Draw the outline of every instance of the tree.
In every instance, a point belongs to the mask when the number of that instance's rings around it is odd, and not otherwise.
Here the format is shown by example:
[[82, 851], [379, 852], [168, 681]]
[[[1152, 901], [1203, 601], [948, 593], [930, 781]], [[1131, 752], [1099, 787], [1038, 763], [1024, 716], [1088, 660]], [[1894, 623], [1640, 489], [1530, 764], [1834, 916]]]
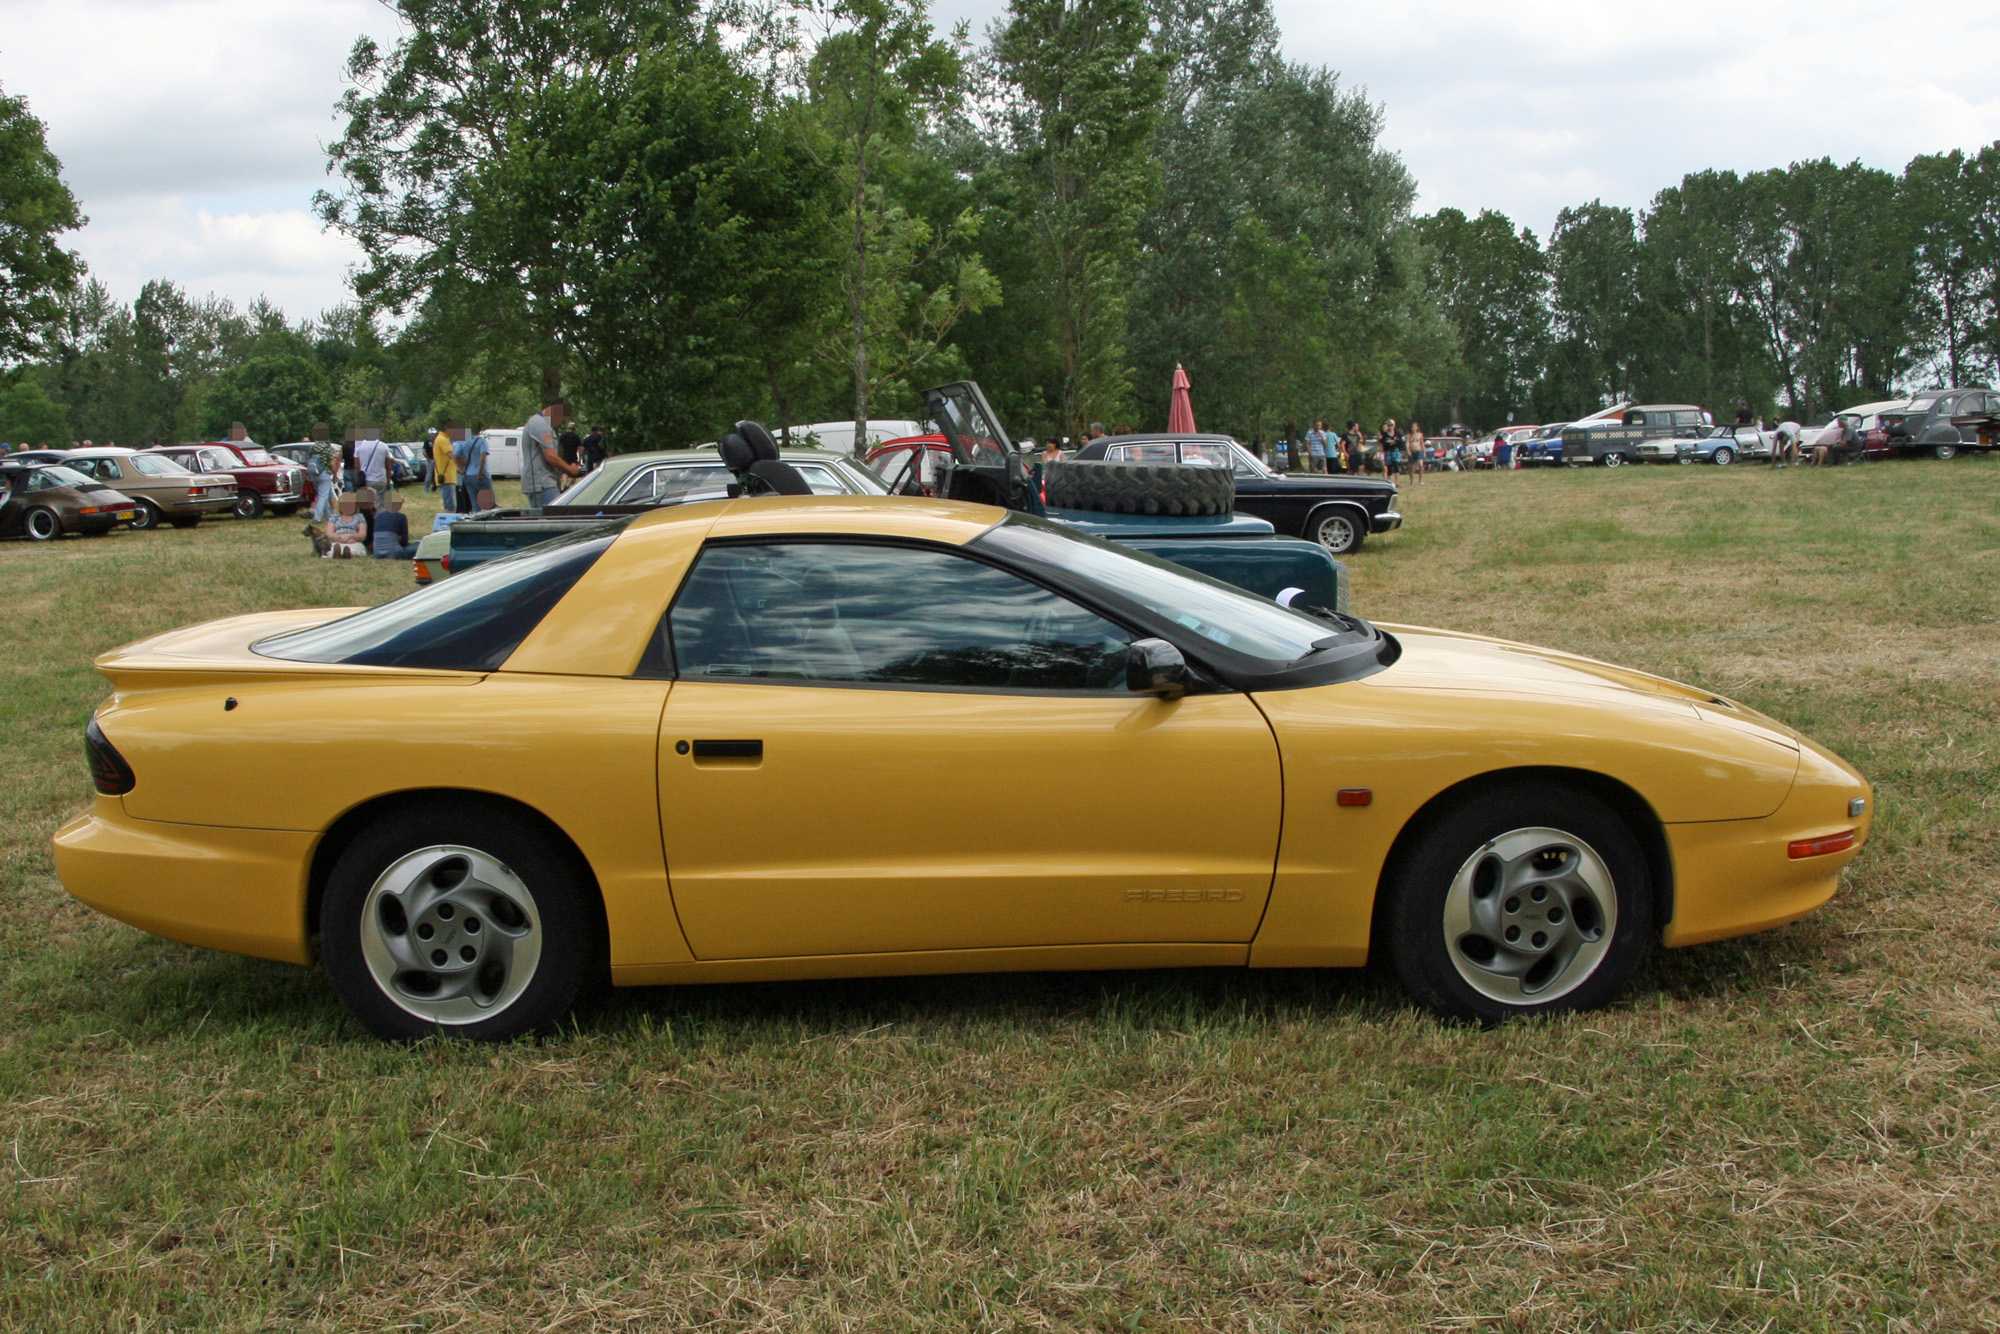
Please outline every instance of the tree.
[[84, 265], [75, 253], [58, 245], [56, 238], [85, 224], [74, 197], [60, 178], [61, 164], [47, 147], [44, 124], [29, 112], [26, 100], [0, 94], [0, 366], [43, 350], [48, 329], [60, 320], [60, 298], [74, 290]]
[[38, 376], [28, 371], [17, 375], [11, 384], [0, 385], [0, 442], [58, 448], [67, 447], [71, 441], [66, 409], [48, 396]]
[[221, 439], [235, 421], [243, 423], [250, 437], [266, 444], [309, 439], [314, 424], [327, 422], [332, 415], [334, 393], [323, 370], [311, 356], [298, 350], [282, 350], [255, 355], [224, 370], [203, 397], [203, 435]]
[[1991, 145], [1970, 160], [1961, 151], [1915, 157], [1906, 165], [1898, 199], [1909, 226], [1923, 350], [1937, 366], [1943, 383], [1961, 385], [1995, 367], [1995, 345], [1991, 332], [1995, 314], [1996, 284], [2000, 284], [2000, 249], [1996, 249], [1996, 211], [2000, 211], [2000, 145]]
[[1638, 307], [1637, 276], [1639, 242], [1632, 210], [1596, 202], [1560, 210], [1548, 250], [1552, 284], [1552, 311], [1557, 335], [1554, 386], [1563, 411], [1587, 410], [1630, 395], [1633, 379], [1632, 318]]
[[1516, 231], [1507, 217], [1486, 209], [1470, 220], [1458, 209], [1445, 208], [1415, 224], [1428, 252], [1427, 288], [1450, 326], [1451, 353], [1443, 382], [1449, 419], [1496, 423], [1512, 412], [1528, 409], [1547, 354], [1549, 333], [1547, 264], [1537, 239], [1526, 227]]
[[[838, 27], [819, 40], [804, 71], [810, 108], [808, 144], [833, 173], [843, 200], [844, 226], [842, 282], [847, 321], [834, 343], [852, 378], [856, 451], [862, 450], [874, 390], [929, 362], [961, 315], [997, 300], [997, 286], [977, 255], [964, 248], [978, 233], [978, 217], [970, 208], [941, 230], [910, 210], [902, 198], [923, 127], [954, 108], [963, 88], [963, 69], [958, 43], [936, 40], [922, 0], [830, 0], [820, 16]], [[957, 262], [943, 283], [927, 291], [914, 275], [947, 250], [957, 250]]]
[[1020, 201], [1029, 209], [1037, 253], [1036, 296], [1049, 307], [1061, 377], [1060, 420], [1068, 432], [1080, 436], [1089, 421], [1123, 416], [1131, 406], [1131, 379], [1126, 357], [1126, 317], [1138, 226], [1158, 183], [1158, 169], [1149, 149], [1165, 84], [1165, 61], [1147, 48], [1148, 20], [1141, 0], [1011, 0], [993, 52], [1008, 92], [1005, 118]]

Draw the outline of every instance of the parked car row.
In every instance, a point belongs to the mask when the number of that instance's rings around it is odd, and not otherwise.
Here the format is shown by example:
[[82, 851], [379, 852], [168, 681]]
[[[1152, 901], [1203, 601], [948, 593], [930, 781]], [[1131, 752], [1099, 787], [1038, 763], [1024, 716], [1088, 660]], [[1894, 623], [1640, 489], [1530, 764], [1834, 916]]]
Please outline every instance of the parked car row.
[[249, 442], [204, 442], [144, 450], [108, 446], [69, 450], [28, 450], [0, 456], [0, 535], [50, 541], [69, 533], [98, 534], [121, 524], [145, 531], [165, 525], [189, 529], [207, 518], [228, 512], [242, 518], [293, 514], [308, 501], [305, 469]]

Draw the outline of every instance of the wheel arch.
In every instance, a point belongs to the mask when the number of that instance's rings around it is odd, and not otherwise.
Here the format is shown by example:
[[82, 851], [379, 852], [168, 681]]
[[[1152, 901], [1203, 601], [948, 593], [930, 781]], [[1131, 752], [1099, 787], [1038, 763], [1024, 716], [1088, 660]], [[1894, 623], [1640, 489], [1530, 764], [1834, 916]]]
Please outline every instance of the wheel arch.
[[1342, 508], [1351, 511], [1359, 525], [1359, 536], [1362, 541], [1357, 541], [1357, 548], [1371, 533], [1373, 519], [1363, 502], [1348, 498], [1337, 498], [1314, 504], [1307, 512], [1298, 535], [1307, 540], [1315, 540], [1312, 536], [1313, 530], [1322, 517], [1331, 509]]
[[1370, 958], [1387, 957], [1380, 948], [1385, 918], [1383, 908], [1392, 879], [1428, 831], [1452, 809], [1472, 797], [1501, 788], [1540, 782], [1556, 782], [1582, 789], [1604, 801], [1628, 825], [1643, 850], [1651, 883], [1655, 943], [1672, 921], [1674, 898], [1673, 864], [1663, 824], [1644, 797], [1623, 782], [1595, 771], [1557, 766], [1526, 766], [1492, 771], [1463, 780], [1433, 795], [1404, 823], [1382, 865], [1371, 910]]
[[569, 859], [589, 891], [590, 900], [595, 904], [600, 959], [609, 958], [603, 947], [608, 943], [608, 925], [601, 887], [589, 862], [573, 838], [553, 820], [527, 803], [499, 794], [473, 789], [435, 787], [403, 790], [374, 796], [342, 813], [317, 840], [308, 869], [305, 915], [306, 935], [310, 941], [319, 937], [321, 910], [327, 882], [338, 859], [355, 838], [377, 818], [390, 812], [432, 802], [482, 806], [505, 820], [523, 821], [542, 832], [563, 857]]

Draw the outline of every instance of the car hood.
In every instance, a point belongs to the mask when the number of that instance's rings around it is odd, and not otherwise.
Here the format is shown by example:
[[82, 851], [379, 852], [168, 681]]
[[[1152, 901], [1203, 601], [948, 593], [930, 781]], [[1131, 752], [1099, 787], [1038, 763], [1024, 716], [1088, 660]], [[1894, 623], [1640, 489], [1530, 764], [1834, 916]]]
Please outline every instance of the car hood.
[[1361, 682], [1367, 686], [1443, 691], [1463, 691], [1521, 698], [1552, 699], [1663, 710], [1727, 727], [1797, 752], [1799, 735], [1784, 724], [1707, 690], [1577, 655], [1493, 638], [1416, 627], [1383, 625], [1400, 643], [1403, 651], [1395, 663]]
[[1386, 480], [1342, 475], [1337, 477], [1290, 474], [1271, 474], [1263, 480], [1289, 488], [1322, 491], [1327, 493], [1348, 495], [1369, 494], [1392, 495], [1397, 493], [1396, 485]]

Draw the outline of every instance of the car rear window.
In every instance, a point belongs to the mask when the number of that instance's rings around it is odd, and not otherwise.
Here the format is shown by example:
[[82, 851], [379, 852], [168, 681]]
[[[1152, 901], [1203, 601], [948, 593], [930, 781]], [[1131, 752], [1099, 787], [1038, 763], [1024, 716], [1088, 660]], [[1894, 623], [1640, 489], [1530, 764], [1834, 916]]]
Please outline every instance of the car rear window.
[[266, 657], [313, 663], [482, 672], [496, 670], [589, 569], [615, 539], [623, 523], [600, 524], [488, 561], [448, 580], [325, 625], [257, 641], [252, 650]]

